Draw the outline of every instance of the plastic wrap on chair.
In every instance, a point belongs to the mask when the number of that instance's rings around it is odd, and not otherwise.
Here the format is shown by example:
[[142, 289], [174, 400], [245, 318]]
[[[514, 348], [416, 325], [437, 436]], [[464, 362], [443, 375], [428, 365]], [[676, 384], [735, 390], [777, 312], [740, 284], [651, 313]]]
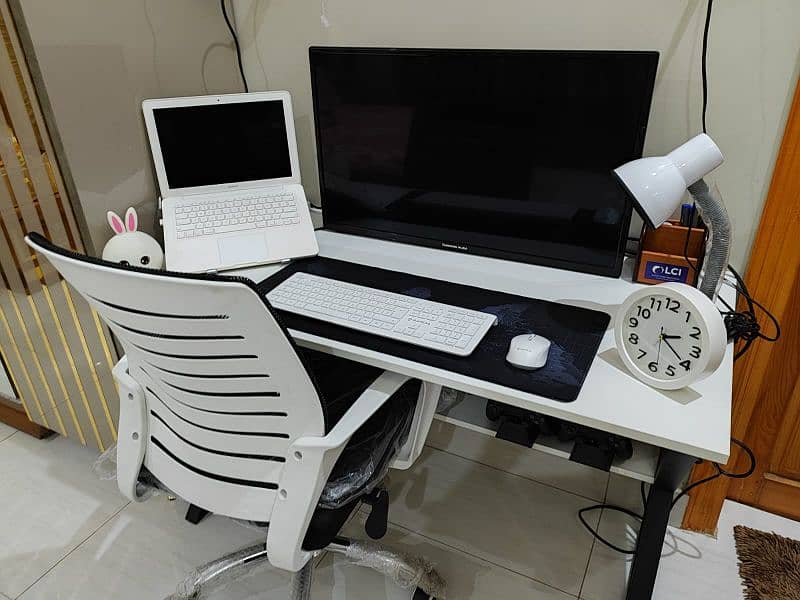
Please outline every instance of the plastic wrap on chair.
[[319, 503], [320, 507], [328, 509], [336, 509], [371, 491], [386, 477], [391, 462], [407, 438], [414, 416], [414, 411], [420, 388], [419, 381], [412, 380], [403, 386], [392, 399], [375, 414], [368, 424], [372, 425], [356, 433], [337, 462], [321, 495]]
[[290, 600], [310, 600], [312, 587], [313, 573], [313, 558], [299, 571], [293, 574], [290, 596]]
[[178, 586], [175, 592], [164, 600], [197, 600], [215, 592], [223, 590], [234, 581], [239, 580], [247, 573], [251, 572], [252, 567], [256, 564], [267, 560], [267, 554], [264, 543], [250, 546], [206, 564], [191, 572]]
[[[92, 473], [101, 480], [115, 480], [117, 477], [117, 448], [116, 444], [110, 447], [100, 454], [91, 466]], [[143, 500], [162, 493], [173, 495], [162, 483], [145, 468], [143, 467], [140, 472], [137, 482], [137, 495]]]
[[114, 444], [100, 454], [91, 466], [92, 473], [100, 480], [114, 480], [117, 476], [117, 446]]
[[399, 586], [405, 589], [421, 588], [428, 595], [437, 599], [444, 599], [446, 595], [446, 583], [436, 570], [431, 562], [422, 557], [417, 557], [393, 551], [377, 543], [366, 541], [354, 541], [345, 548], [336, 552], [342, 554], [353, 563], [358, 566], [369, 568], [390, 578]]

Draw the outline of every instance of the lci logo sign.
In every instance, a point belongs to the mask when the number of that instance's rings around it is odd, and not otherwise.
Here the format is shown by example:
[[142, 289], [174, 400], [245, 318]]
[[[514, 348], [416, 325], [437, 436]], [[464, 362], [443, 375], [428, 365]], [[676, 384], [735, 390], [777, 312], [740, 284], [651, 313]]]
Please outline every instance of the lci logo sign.
[[646, 262], [645, 277], [649, 279], [653, 279], [661, 281], [686, 282], [688, 275], [688, 267], [652, 261]]

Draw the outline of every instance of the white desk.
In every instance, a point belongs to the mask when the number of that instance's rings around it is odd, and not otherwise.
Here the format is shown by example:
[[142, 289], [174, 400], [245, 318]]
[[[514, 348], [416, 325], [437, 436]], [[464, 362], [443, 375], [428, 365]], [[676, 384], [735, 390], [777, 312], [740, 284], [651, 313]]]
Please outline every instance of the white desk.
[[[605, 311], [613, 317], [577, 400], [565, 403], [370, 350], [290, 329], [290, 333], [299, 345], [440, 384], [479, 396], [630, 438], [640, 443], [632, 462], [639, 466], [616, 465], [616, 472], [653, 482], [639, 535], [636, 558], [629, 578], [628, 599], [650, 598], [674, 492], [682, 484], [696, 457], [724, 464], [729, 457], [733, 347], [729, 344], [723, 364], [714, 374], [685, 391], [665, 392], [648, 387], [630, 376], [616, 357], [612, 320], [619, 305], [639, 285], [629, 281], [633, 262], [628, 260], [621, 279], [610, 278], [402, 244], [325, 231], [317, 231], [320, 256], [541, 299]], [[457, 424], [490, 433], [473, 405], [439, 417]], [[278, 265], [240, 270], [235, 273], [260, 281], [282, 268]], [[555, 446], [540, 448], [567, 457], [569, 452]], [[723, 287], [724, 299], [734, 302], [732, 290]]]
[[[649, 444], [724, 464], [729, 457], [732, 371], [732, 344], [728, 348], [723, 365], [710, 377], [693, 385], [689, 392], [662, 392], [645, 385], [627, 374], [622, 365], [613, 360], [615, 345], [612, 326], [617, 307], [639, 284], [631, 283], [629, 274], [616, 279], [390, 242], [318, 230], [317, 235], [322, 256], [530, 297], [601, 310], [611, 314], [612, 322], [601, 343], [600, 349], [576, 401], [564, 403], [350, 345], [291, 330], [291, 335], [301, 345], [437, 383], [483, 397], [631, 438]], [[237, 271], [255, 281], [262, 280], [278, 270], [280, 265]]]

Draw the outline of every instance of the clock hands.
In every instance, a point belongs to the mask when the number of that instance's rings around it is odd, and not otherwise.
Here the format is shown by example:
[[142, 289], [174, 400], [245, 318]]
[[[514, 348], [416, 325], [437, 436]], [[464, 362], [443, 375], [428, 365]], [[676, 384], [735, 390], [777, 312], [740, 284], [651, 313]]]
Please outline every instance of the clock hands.
[[680, 338], [682, 336], [672, 336], [662, 335], [661, 337], [668, 347], [678, 359], [678, 360], [682, 360], [681, 356], [679, 355], [670, 343], [669, 340], [670, 339]]
[[662, 330], [662, 337], [664, 340], [677, 339], [681, 339], [682, 337], [683, 336], [677, 335], [673, 335], [663, 334], [663, 327]]
[[664, 338], [663, 331], [663, 327], [661, 327], [657, 351], [657, 356], [656, 363], [658, 366], [660, 358], [660, 353], [662, 342]]

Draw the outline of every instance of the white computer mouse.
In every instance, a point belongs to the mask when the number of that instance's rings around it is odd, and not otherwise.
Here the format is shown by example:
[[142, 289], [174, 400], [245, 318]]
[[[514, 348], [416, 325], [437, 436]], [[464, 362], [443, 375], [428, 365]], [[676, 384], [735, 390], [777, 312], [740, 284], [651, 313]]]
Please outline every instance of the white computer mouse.
[[511, 365], [521, 369], [531, 370], [543, 367], [546, 363], [551, 343], [548, 339], [536, 334], [531, 333], [517, 336], [512, 339], [510, 343], [506, 359]]

